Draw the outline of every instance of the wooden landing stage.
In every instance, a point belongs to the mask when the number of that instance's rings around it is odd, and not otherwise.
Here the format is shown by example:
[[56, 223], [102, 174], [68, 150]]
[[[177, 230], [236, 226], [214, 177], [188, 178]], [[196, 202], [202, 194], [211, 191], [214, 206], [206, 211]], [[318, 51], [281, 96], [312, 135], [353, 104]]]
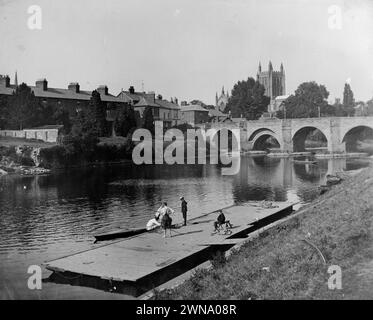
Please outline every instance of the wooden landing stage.
[[[292, 204], [280, 202], [273, 202], [271, 208], [264, 208], [259, 202], [237, 206], [233, 206], [223, 209], [225, 216], [233, 224], [232, 235], [213, 234], [213, 223], [217, 217], [217, 212], [206, 214], [189, 221], [187, 226], [172, 230], [172, 237], [163, 238], [163, 232], [151, 232], [138, 235], [122, 240], [103, 245], [96, 248], [44, 263], [46, 268], [66, 278], [80, 278], [72, 284], [89, 286], [103, 289], [113, 287], [117, 290], [124, 284], [138, 285], [145, 290], [158, 285], [184, 272], [209, 259], [211, 253], [218, 248], [225, 251], [237, 243], [244, 240], [248, 233], [272, 222], [292, 212]], [[108, 284], [102, 288], [99, 282]], [[133, 295], [142, 294], [138, 292]]]

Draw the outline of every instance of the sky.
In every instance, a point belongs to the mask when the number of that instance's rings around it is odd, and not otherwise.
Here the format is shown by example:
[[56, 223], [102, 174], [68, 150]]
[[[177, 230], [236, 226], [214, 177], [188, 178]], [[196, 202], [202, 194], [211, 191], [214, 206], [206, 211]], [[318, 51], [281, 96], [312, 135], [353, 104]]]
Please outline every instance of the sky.
[[[105, 83], [113, 95], [132, 85], [138, 90], [152, 91], [166, 98], [177, 97], [180, 101], [198, 99], [208, 104], [214, 104], [216, 91], [221, 92], [222, 86], [230, 90], [237, 81], [256, 76], [259, 60], [265, 70], [271, 60], [275, 70], [279, 70], [282, 61], [285, 67], [287, 94], [292, 94], [299, 84], [306, 81], [315, 81], [326, 86], [330, 94], [330, 101], [342, 96], [344, 83], [349, 82], [357, 100], [367, 101], [373, 97], [373, 0], [154, 0], [0, 0], [0, 74], [9, 74], [13, 83], [16, 69], [18, 73], [18, 81], [33, 85], [38, 78], [47, 78], [50, 87], [66, 88], [69, 82], [79, 82], [82, 90], [92, 90]], [[41, 8], [41, 29], [29, 29], [32, 14], [27, 11], [32, 4]]]

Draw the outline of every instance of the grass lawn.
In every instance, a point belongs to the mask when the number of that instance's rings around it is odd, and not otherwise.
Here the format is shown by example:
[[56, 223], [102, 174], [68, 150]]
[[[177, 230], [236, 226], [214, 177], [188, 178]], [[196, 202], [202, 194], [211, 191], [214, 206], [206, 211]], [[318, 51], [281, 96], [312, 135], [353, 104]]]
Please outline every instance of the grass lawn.
[[[373, 170], [371, 166], [356, 175], [345, 178], [343, 183], [336, 186], [309, 205], [301, 209], [302, 213], [264, 232], [257, 238], [246, 243], [226, 259], [214, 262], [212, 269], [197, 269], [191, 277], [176, 288], [155, 292], [155, 299], [351, 299], [373, 299]], [[342, 271], [342, 290], [330, 290], [327, 285], [330, 275], [327, 271], [330, 265], [339, 265]], [[316, 249], [308, 243], [315, 245], [321, 252], [326, 261], [326, 265]]]

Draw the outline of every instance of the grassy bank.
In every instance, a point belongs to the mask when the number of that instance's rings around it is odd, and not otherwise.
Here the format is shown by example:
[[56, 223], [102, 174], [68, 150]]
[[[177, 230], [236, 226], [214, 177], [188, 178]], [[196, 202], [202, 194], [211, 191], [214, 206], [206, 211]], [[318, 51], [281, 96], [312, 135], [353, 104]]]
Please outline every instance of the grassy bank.
[[[176, 288], [156, 292], [155, 299], [373, 299], [373, 168], [367, 168], [355, 176], [347, 177], [343, 183], [334, 187], [313, 203], [302, 209], [302, 213], [277, 226], [265, 231], [257, 238], [246, 243], [226, 259], [215, 260], [212, 269], [198, 269], [192, 277]], [[330, 265], [339, 265], [342, 270], [342, 290], [329, 290], [327, 284], [330, 275], [326, 271]], [[313, 246], [308, 243], [315, 245], [321, 251], [322, 257]], [[322, 256], [327, 260], [324, 265]]]

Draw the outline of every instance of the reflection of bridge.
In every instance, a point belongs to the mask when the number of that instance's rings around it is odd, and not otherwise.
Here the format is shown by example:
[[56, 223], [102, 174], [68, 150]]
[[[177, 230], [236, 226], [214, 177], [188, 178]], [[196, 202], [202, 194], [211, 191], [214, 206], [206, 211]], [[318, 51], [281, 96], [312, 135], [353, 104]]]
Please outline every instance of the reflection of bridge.
[[305, 141], [308, 134], [316, 129], [320, 130], [323, 134], [327, 142], [327, 148], [329, 152], [346, 152], [346, 143], [350, 134], [368, 128], [373, 131], [373, 117], [324, 117], [320, 118], [282, 119], [270, 119], [251, 121], [244, 120], [240, 123], [230, 122], [215, 124], [211, 127], [218, 129], [228, 128], [229, 129], [240, 127], [241, 131], [241, 145], [242, 149], [251, 150], [260, 149], [261, 144], [270, 137], [275, 138], [279, 144], [281, 149], [287, 152], [300, 151], [305, 151]]

